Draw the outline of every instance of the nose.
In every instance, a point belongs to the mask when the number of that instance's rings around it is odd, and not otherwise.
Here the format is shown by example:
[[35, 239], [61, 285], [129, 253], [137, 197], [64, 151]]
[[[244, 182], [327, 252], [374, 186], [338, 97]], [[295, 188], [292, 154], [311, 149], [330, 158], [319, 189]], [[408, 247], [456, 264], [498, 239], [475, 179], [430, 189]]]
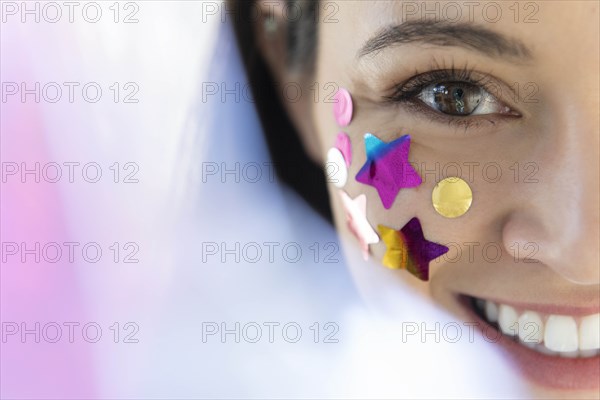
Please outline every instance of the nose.
[[538, 161], [539, 177], [537, 183], [521, 184], [521, 189], [527, 193], [523, 201], [508, 214], [502, 228], [502, 242], [507, 251], [526, 262], [540, 262], [572, 282], [580, 284], [600, 284], [600, 236], [599, 131], [598, 100], [583, 96], [580, 102], [573, 101], [570, 106], [560, 105], [560, 112], [548, 117], [551, 121], [537, 141], [532, 152]]

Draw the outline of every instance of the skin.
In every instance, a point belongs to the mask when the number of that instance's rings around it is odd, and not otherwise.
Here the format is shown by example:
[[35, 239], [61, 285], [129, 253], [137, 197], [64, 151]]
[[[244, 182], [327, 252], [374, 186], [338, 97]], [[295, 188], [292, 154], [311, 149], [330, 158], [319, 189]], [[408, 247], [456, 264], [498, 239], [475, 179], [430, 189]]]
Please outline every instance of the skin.
[[[470, 18], [467, 6], [460, 2], [463, 12], [462, 20], [521, 42], [529, 50], [530, 58], [486, 54], [463, 46], [416, 43], [391, 46], [363, 57], [357, 57], [358, 50], [383, 27], [423, 17], [408, 16], [400, 1], [344, 1], [321, 11], [315, 76], [290, 71], [283, 62], [286, 45], [283, 33], [266, 34], [257, 23], [258, 44], [279, 84], [298, 81], [305, 89], [301, 101], [291, 102], [281, 97], [301, 134], [307, 152], [321, 165], [340, 130], [332, 116], [332, 104], [327, 101], [326, 83], [334, 82], [352, 93], [355, 109], [352, 124], [344, 129], [351, 137], [354, 156], [345, 190], [352, 198], [363, 193], [367, 196], [367, 218], [374, 228], [380, 223], [399, 230], [414, 215], [420, 219], [426, 238], [439, 243], [457, 243], [461, 249], [453, 247], [447, 258], [430, 263], [430, 282], [421, 282], [405, 271], [367, 265], [362, 259], [356, 241], [349, 232], [337, 187], [329, 186], [336, 227], [340, 233], [351, 272], [365, 298], [379, 308], [394, 309], [383, 298], [384, 291], [410, 288], [467, 321], [470, 317], [456, 299], [458, 293], [505, 302], [598, 308], [600, 288], [599, 229], [599, 130], [599, 5], [593, 1], [539, 2], [534, 24], [523, 22], [532, 10], [521, 4], [517, 23], [510, 2], [502, 2], [502, 17], [494, 23], [485, 20], [480, 6]], [[386, 104], [382, 99], [394, 86], [427, 71], [453, 67], [491, 75], [498, 99], [519, 116], [498, 114], [469, 117], [436, 115], [404, 104]], [[406, 134], [411, 134], [410, 161], [415, 163], [424, 182], [419, 187], [400, 191], [391, 209], [385, 210], [375, 189], [353, 179], [366, 160], [362, 135], [368, 131], [388, 142]], [[457, 220], [438, 216], [431, 204], [431, 194], [436, 182], [447, 176], [459, 176], [470, 184], [474, 199], [471, 209]], [[538, 398], [598, 398], [598, 391], [557, 391], [531, 383]], [[371, 246], [371, 262], [379, 263], [386, 250], [383, 242]], [[279, 26], [286, 26], [285, 15], [280, 4], [274, 10]], [[496, 169], [482, 170], [489, 162], [497, 162], [503, 177], [495, 182]], [[317, 102], [314, 98], [314, 81], [321, 88]], [[482, 247], [489, 242], [495, 244], [486, 255]], [[478, 243], [470, 256], [467, 243]], [[326, 16], [331, 16], [340, 22], [325, 23]], [[502, 249], [501, 257], [494, 261], [496, 248]], [[457, 162], [462, 170], [446, 167]], [[471, 177], [468, 165], [474, 165]], [[510, 91], [518, 86], [519, 94]]]

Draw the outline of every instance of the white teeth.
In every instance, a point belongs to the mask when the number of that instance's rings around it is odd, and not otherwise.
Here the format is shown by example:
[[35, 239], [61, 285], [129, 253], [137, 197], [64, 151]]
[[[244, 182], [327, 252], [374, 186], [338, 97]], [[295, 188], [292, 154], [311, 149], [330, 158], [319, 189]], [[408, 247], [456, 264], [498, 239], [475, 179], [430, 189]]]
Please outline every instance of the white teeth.
[[525, 311], [518, 319], [519, 338], [522, 342], [537, 343], [541, 343], [544, 337], [544, 328], [542, 320], [539, 314], [535, 312], [531, 311]]
[[575, 319], [569, 316], [557, 315], [550, 315], [547, 320], [544, 335], [544, 345], [551, 350], [559, 352], [570, 352], [578, 350], [578, 331]]
[[502, 332], [507, 335], [514, 336], [518, 335], [518, 315], [513, 307], [507, 305], [501, 304], [499, 308], [498, 323]]
[[600, 354], [600, 351], [596, 349], [597, 350], [580, 350], [579, 353], [580, 357], [591, 357]]
[[493, 302], [489, 301], [485, 301], [485, 313], [488, 321], [495, 323], [498, 321], [498, 309], [497, 305]]
[[476, 299], [475, 303], [477, 308], [485, 314], [487, 321], [493, 324], [497, 323], [501, 331], [505, 335], [513, 337], [517, 336], [519, 343], [535, 351], [552, 356], [558, 356], [567, 358], [584, 357], [594, 357], [600, 355], [600, 313], [577, 318], [565, 315], [542, 314], [529, 310], [520, 310], [508, 305], [495, 303], [491, 301]]
[[549, 349], [545, 346], [542, 344], [540, 344], [535, 347], [537, 351], [543, 354], [550, 355], [552, 356], [557, 355], [557, 352], [553, 351]]
[[579, 349], [583, 351], [590, 350], [598, 350], [600, 347], [600, 313], [595, 314], [591, 315], [582, 318], [580, 325], [579, 332]]
[[576, 351], [565, 352], [561, 352], [560, 351], [559, 356], [566, 358], [575, 358], [579, 356], [579, 352], [577, 349]]

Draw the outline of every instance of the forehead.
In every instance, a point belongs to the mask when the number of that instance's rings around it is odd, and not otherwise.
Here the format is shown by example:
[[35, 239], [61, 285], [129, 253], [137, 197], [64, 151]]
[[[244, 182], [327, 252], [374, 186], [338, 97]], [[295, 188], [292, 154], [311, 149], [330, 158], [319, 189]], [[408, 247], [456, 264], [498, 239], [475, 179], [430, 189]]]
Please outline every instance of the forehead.
[[571, 42], [578, 37], [598, 32], [598, 2], [580, 1], [529, 1], [525, 2], [491, 1], [410, 1], [388, 0], [346, 0], [344, 1], [322, 1], [319, 17], [320, 31], [326, 34], [339, 34], [345, 36], [345, 41], [356, 45], [367, 39], [379, 28], [411, 21], [445, 21], [450, 23], [475, 25], [514, 37], [527, 37], [528, 42], [544, 44], [558, 44], [554, 42], [548, 42], [548, 38], [561, 39], [565, 42]]
[[387, 23], [397, 23], [419, 19], [440, 19], [457, 22], [475, 22], [485, 24], [512, 26], [522, 25], [531, 26], [553, 22], [561, 19], [565, 22], [576, 23], [571, 17], [587, 15], [597, 13], [599, 4], [595, 1], [579, 0], [533, 1], [412, 1], [390, 0], [351, 0], [337, 1], [321, 0], [321, 22], [332, 23], [357, 20]]
[[455, 26], [473, 26], [486, 29], [510, 40], [517, 40], [522, 43], [529, 49], [538, 66], [553, 70], [572, 68], [574, 60], [584, 63], [597, 62], [599, 29], [598, 14], [598, 2], [578, 1], [532, 1], [522, 2], [500, 1], [410, 1], [386, 0], [347, 0], [343, 1], [323, 1], [319, 17], [319, 52], [321, 60], [325, 59], [346, 66], [356, 64], [358, 53], [365, 43], [384, 28], [409, 22], [422, 21], [442, 21]]

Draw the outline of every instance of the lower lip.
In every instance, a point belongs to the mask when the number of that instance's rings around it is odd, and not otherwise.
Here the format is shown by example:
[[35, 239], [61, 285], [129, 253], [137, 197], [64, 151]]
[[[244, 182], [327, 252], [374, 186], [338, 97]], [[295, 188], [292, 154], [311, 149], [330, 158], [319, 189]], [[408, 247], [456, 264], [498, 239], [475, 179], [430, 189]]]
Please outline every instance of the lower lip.
[[[465, 296], [459, 296], [460, 302], [468, 312], [469, 316], [481, 322], [488, 330], [486, 338], [491, 341], [496, 340], [510, 358], [525, 375], [533, 382], [546, 388], [578, 390], [597, 390], [600, 386], [600, 356], [585, 358], [567, 358], [545, 355], [522, 345], [501, 334], [499, 339], [495, 339], [499, 334], [496, 329], [474, 312], [470, 305], [470, 300]], [[494, 337], [489, 332], [490, 328], [494, 329]]]

